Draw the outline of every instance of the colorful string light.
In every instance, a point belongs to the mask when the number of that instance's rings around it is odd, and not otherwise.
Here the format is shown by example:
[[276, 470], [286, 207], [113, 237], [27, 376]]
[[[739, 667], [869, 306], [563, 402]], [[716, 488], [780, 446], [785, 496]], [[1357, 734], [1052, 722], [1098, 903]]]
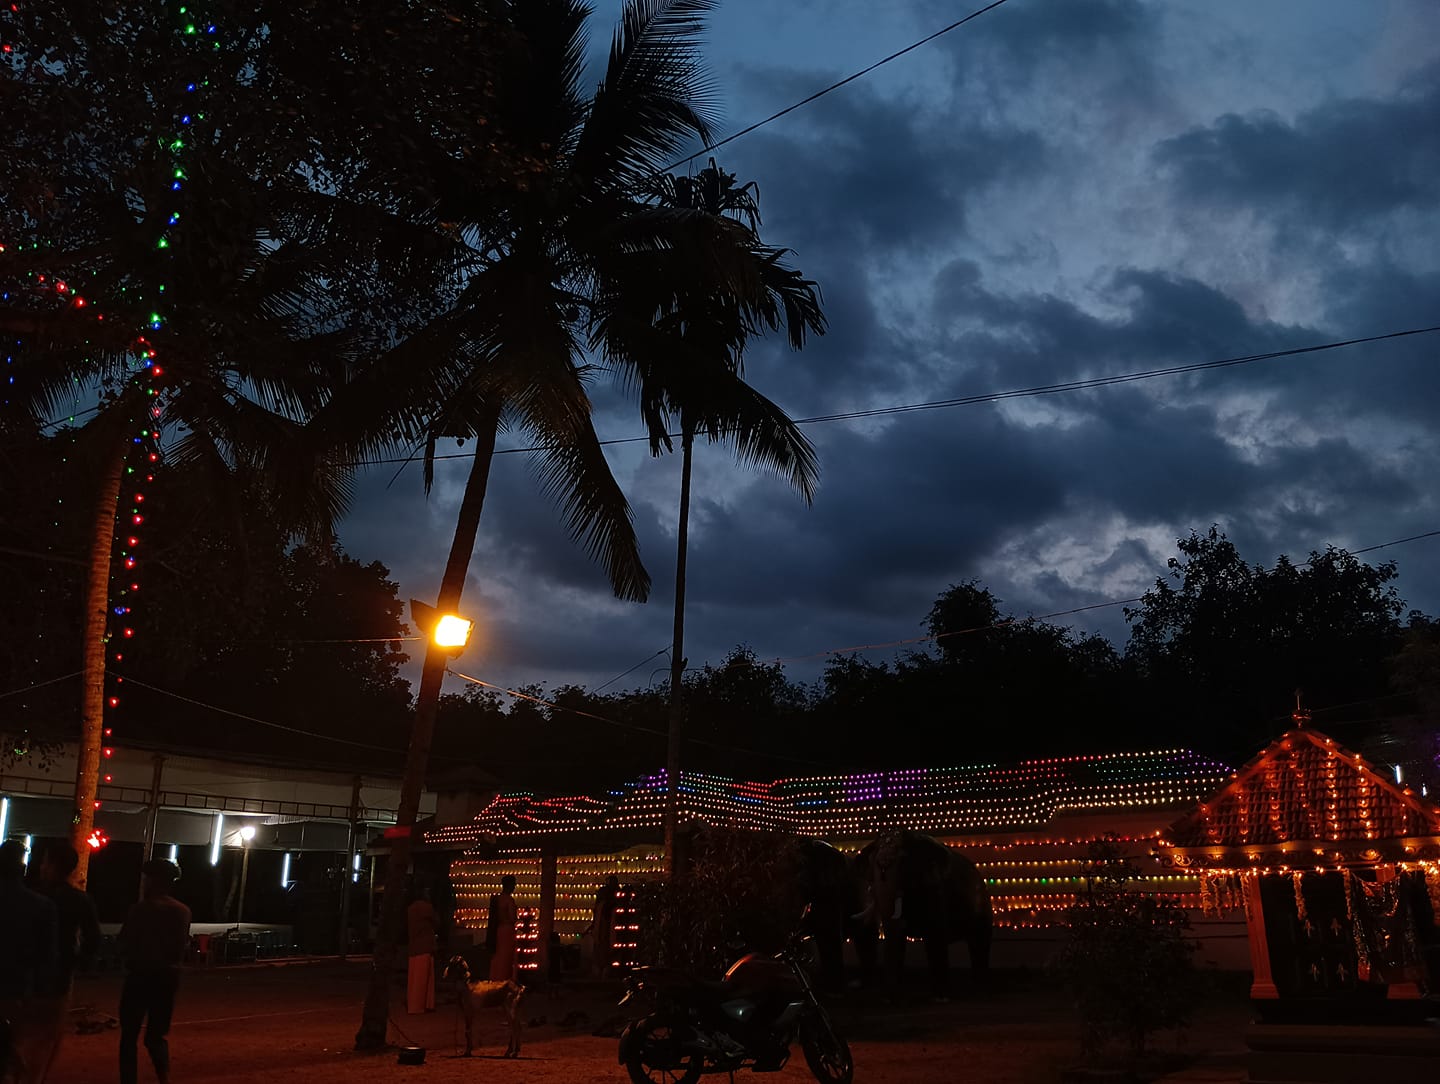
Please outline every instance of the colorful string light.
[[[686, 772], [680, 782], [682, 814], [714, 824], [843, 840], [872, 836], [881, 830], [902, 828], [931, 833], [998, 832], [1042, 828], [1060, 813], [1094, 810], [1139, 809], [1193, 803], [1211, 792], [1230, 775], [1229, 767], [1189, 750], [1169, 750], [1158, 752], [1102, 754], [1030, 761], [1007, 767], [993, 765], [795, 778], [764, 783]], [[584, 796], [538, 800], [527, 794], [501, 794], [469, 824], [427, 831], [427, 844], [464, 849], [485, 838], [655, 827], [661, 823], [665, 801], [665, 777], [659, 773], [613, 791], [604, 798]]]
[[[164, 371], [159, 363], [156, 345], [147, 335], [164, 331], [168, 321], [162, 302], [168, 286], [163, 273], [155, 277], [153, 302], [145, 295], [146, 285], [134, 291], [122, 285], [128, 307], [139, 306], [142, 328], [129, 345], [135, 364], [121, 383], [129, 388], [138, 407], [129, 420], [133, 427], [122, 461], [121, 489], [116, 505], [105, 631], [106, 686], [102, 702], [101, 772], [97, 784], [114, 781], [105, 764], [115, 753], [113, 716], [121, 706], [126, 643], [136, 636], [133, 618], [135, 596], [140, 591], [141, 550], [148, 516], [145, 509], [146, 491], [161, 460]], [[161, 222], [154, 247], [172, 264], [181, 214], [181, 195], [188, 177], [184, 156], [188, 128], [204, 115], [198, 112], [196, 98], [206, 82], [177, 76], [174, 129], [162, 142], [170, 156], [166, 191], [170, 208], [159, 207], [154, 219]], [[67, 276], [31, 270], [25, 286], [32, 296], [45, 298], [103, 324], [106, 316]], [[219, 49], [218, 27], [210, 22], [197, 23], [190, 5], [179, 5], [177, 30], [184, 46], [193, 35]], [[15, 356], [23, 341], [6, 342], [4, 401], [9, 406]], [[86, 838], [93, 850], [103, 846], [106, 836], [97, 830]], [[11, 300], [11, 290], [0, 291], [0, 301]], [[3, 53], [14, 54], [11, 43], [3, 44]], [[92, 809], [99, 810], [101, 802], [95, 798]], [[38, 240], [29, 247], [40, 250]], [[83, 813], [76, 809], [77, 824]], [[8, 247], [0, 243], [0, 255]]]

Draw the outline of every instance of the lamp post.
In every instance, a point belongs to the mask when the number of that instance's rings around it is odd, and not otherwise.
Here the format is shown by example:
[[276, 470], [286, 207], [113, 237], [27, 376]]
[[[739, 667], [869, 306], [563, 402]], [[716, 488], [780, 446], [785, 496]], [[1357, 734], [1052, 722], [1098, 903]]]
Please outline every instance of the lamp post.
[[252, 825], [245, 825], [238, 831], [242, 841], [243, 856], [239, 898], [237, 906], [237, 928], [243, 920], [243, 912], [248, 874], [248, 869], [250, 857], [250, 843], [254, 838], [256, 831]]

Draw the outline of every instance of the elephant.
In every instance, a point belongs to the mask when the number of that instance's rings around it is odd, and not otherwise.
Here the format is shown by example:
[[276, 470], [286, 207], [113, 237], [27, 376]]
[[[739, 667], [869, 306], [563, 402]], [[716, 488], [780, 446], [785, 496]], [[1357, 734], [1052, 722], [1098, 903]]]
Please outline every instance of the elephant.
[[863, 904], [860, 882], [852, 861], [842, 852], [820, 839], [803, 837], [798, 842], [799, 863], [798, 886], [801, 899], [807, 907], [806, 932], [814, 939], [822, 984], [828, 991], [837, 992], [844, 986], [844, 943], [863, 935], [859, 912]]
[[886, 973], [891, 986], [898, 983], [903, 967], [907, 937], [925, 941], [932, 995], [943, 998], [948, 991], [950, 942], [966, 940], [972, 971], [981, 976], [988, 971], [992, 929], [991, 899], [983, 878], [973, 861], [934, 838], [911, 831], [894, 831], [865, 846], [855, 860], [855, 869], [865, 894], [865, 906], [860, 916], [862, 928], [854, 940], [865, 980], [871, 983], [876, 974], [877, 934], [884, 933]]

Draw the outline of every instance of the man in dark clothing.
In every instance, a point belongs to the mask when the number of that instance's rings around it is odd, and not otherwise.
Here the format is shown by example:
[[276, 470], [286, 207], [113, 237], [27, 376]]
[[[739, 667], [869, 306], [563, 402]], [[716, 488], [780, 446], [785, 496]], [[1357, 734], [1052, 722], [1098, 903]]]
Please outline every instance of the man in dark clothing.
[[10, 1048], [0, 1053], [10, 1064], [0, 1063], [0, 1075], [18, 1068], [24, 1073], [32, 1072], [46, 1056], [39, 1043], [40, 1024], [35, 1007], [37, 996], [52, 985], [58, 956], [55, 907], [48, 899], [26, 888], [22, 882], [26, 849], [17, 839], [0, 845], [0, 1023], [9, 1022], [5, 1030]]
[[69, 883], [69, 878], [78, 863], [78, 854], [67, 842], [57, 841], [47, 845], [39, 869], [38, 892], [55, 904], [58, 920], [58, 965], [49, 989], [44, 990], [37, 1011], [47, 1030], [45, 1038], [49, 1048], [45, 1071], [33, 1079], [43, 1081], [55, 1063], [68, 1018], [69, 998], [76, 967], [87, 968], [93, 963], [101, 937], [95, 906], [88, 894]]
[[156, 859], [142, 865], [142, 900], [131, 907], [119, 936], [118, 946], [127, 971], [120, 1002], [120, 1084], [137, 1084], [137, 1042], [142, 1024], [146, 1027], [145, 1042], [160, 1084], [169, 1084], [168, 1034], [178, 985], [179, 968], [189, 943], [190, 910], [169, 893], [180, 872], [174, 863]]

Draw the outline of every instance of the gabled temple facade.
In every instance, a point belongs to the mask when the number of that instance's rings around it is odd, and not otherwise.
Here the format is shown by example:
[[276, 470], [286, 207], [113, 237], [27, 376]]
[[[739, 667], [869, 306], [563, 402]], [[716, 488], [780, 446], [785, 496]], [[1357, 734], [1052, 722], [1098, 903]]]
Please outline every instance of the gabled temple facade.
[[1260, 1019], [1247, 1032], [1251, 1081], [1365, 1081], [1381, 1070], [1400, 1074], [1396, 1079], [1440, 1079], [1440, 1037], [1421, 1021], [1440, 1014], [1440, 930], [1440, 806], [1391, 780], [1360, 756], [1318, 731], [1301, 726], [1281, 736], [1191, 812], [1160, 834], [1158, 853], [1163, 865], [1197, 877], [1206, 914], [1244, 913], [1253, 969], [1251, 993]]

